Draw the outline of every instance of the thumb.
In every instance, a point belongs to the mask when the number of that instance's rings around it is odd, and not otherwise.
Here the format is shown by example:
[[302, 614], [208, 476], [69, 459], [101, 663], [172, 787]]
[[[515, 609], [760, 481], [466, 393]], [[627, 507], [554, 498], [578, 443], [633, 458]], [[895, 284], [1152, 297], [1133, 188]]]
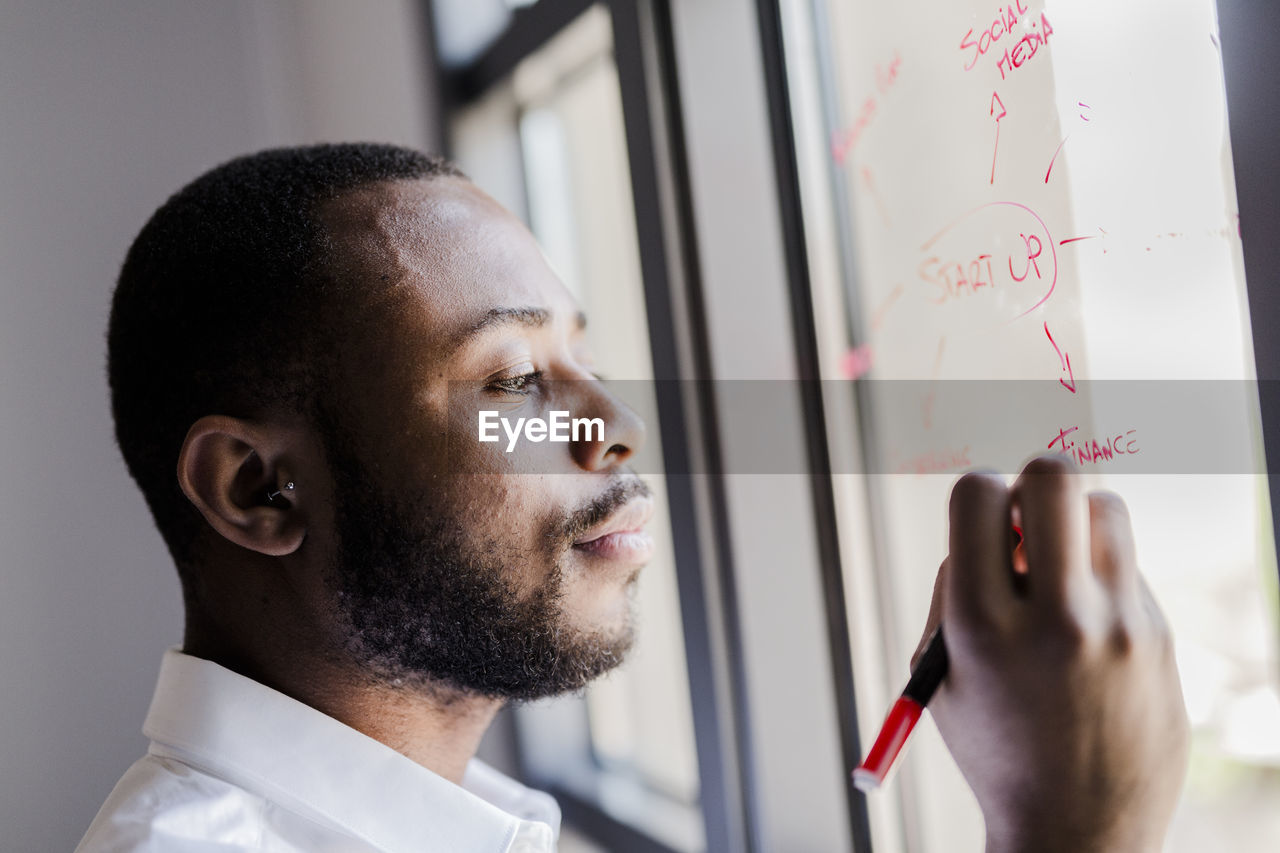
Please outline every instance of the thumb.
[[923, 634], [910, 661], [910, 668], [914, 671], [930, 640], [940, 624], [942, 613], [942, 601], [943, 591], [946, 586], [946, 579], [949, 568], [949, 557], [941, 563], [934, 585], [930, 607]]

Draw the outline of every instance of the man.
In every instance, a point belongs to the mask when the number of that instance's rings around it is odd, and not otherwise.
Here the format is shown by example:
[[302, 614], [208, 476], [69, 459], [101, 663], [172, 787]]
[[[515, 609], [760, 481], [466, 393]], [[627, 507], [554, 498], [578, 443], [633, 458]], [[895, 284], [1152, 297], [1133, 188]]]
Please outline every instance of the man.
[[[619, 662], [631, 641], [630, 589], [650, 553], [648, 489], [625, 465], [644, 440], [644, 426], [593, 377], [582, 316], [522, 225], [442, 160], [387, 146], [341, 145], [271, 151], [233, 161], [196, 180], [157, 211], [129, 250], [114, 299], [109, 334], [109, 371], [119, 444], [178, 566], [187, 610], [183, 650], [167, 653], [145, 729], [153, 744], [112, 793], [80, 846], [80, 851], [289, 850], [488, 851], [553, 849], [559, 820], [556, 805], [472, 758], [485, 729], [503, 704], [578, 689]], [[1186, 762], [1186, 725], [1167, 632], [1136, 572], [1123, 504], [1111, 496], [1084, 496], [1061, 462], [1034, 462], [1010, 492], [998, 478], [970, 475], [953, 492], [951, 554], [939, 575], [930, 625], [946, 621], [952, 671], [934, 703], [938, 723], [983, 807], [991, 850], [1158, 850]], [[476, 414], [484, 409], [512, 419], [565, 411], [604, 423], [563, 442], [479, 442]], [[1015, 511], [1027, 537], [1014, 567], [1007, 532]]]

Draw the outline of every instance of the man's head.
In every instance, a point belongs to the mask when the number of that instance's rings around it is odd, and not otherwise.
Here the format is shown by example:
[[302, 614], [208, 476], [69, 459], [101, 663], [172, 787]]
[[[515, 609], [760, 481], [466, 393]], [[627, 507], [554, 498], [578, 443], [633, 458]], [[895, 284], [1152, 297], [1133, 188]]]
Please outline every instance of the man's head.
[[[527, 698], [576, 687], [616, 663], [630, 640], [629, 586], [650, 548], [640, 529], [650, 510], [646, 489], [622, 464], [643, 441], [643, 425], [593, 379], [579, 312], [520, 223], [443, 161], [389, 146], [345, 145], [271, 151], [230, 162], [193, 182], [157, 211], [130, 249], [114, 299], [108, 336], [110, 377], [118, 441], [182, 575], [189, 616], [248, 658], [270, 633], [253, 620], [283, 620], [280, 630], [350, 660], [379, 681], [424, 683], [495, 696]], [[478, 408], [527, 417], [562, 408], [606, 422], [603, 439], [523, 446], [514, 453], [475, 440]], [[269, 497], [288, 481], [295, 489]]]

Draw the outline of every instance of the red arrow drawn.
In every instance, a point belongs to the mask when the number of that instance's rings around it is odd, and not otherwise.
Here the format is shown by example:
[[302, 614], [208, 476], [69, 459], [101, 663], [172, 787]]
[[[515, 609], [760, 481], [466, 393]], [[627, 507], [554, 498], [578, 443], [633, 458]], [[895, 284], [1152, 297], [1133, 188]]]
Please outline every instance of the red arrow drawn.
[[1066, 380], [1059, 378], [1060, 383], [1072, 393], [1076, 394], [1076, 389], [1073, 372], [1069, 360], [1069, 353], [1064, 356], [1064, 354], [1053, 339], [1046, 322], [1044, 325], [1044, 329], [1059, 358], [1062, 369], [1068, 372], [1070, 383]]
[[[993, 92], [993, 96], [990, 111], [990, 115], [996, 119], [996, 128], [995, 147], [993, 151], [993, 158], [990, 181], [993, 186], [994, 182], [994, 175], [998, 148], [1000, 129], [1000, 120], [1007, 115], [1007, 110], [1004, 105], [997, 92]], [[1001, 112], [997, 116], [995, 111], [998, 103]]]
[[1070, 135], [1069, 133], [1061, 142], [1055, 151], [1045, 175], [1044, 183], [1048, 184], [1052, 170], [1066, 142], [1069, 139]]
[[1066, 368], [1068, 372], [1070, 380], [1070, 385], [1068, 381], [1060, 378], [1060, 383], [1072, 393], [1075, 394], [1076, 390], [1073, 373], [1070, 364], [1069, 353], [1067, 353], [1065, 357], [1066, 361]]

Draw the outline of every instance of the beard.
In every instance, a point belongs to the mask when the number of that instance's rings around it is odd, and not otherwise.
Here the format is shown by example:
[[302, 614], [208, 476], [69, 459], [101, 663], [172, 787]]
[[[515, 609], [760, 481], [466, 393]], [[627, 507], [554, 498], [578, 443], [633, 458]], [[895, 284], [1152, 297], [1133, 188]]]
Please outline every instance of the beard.
[[[445, 700], [470, 694], [523, 702], [583, 689], [590, 681], [620, 664], [634, 640], [630, 617], [622, 628], [611, 632], [581, 630], [570, 624], [562, 608], [564, 579], [561, 562], [575, 538], [636, 496], [649, 495], [649, 488], [635, 476], [615, 478], [604, 492], [587, 504], [544, 523], [539, 553], [520, 552], [483, 531], [500, 528], [501, 521], [492, 517], [453, 518], [432, 509], [428, 495], [394, 492], [376, 482], [355, 451], [354, 436], [331, 421], [322, 431], [335, 485], [335, 526], [338, 541], [328, 577], [347, 654], [369, 675], [383, 684], [428, 690]], [[521, 594], [517, 584], [522, 562], [533, 560], [551, 565], [550, 573], [534, 590]]]

